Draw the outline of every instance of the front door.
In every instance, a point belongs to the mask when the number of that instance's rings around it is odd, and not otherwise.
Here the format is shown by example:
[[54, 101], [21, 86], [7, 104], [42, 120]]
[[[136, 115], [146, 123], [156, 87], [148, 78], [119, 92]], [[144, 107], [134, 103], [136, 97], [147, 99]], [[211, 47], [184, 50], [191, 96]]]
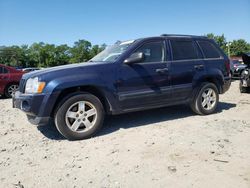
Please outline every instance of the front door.
[[119, 72], [118, 77], [119, 82], [117, 88], [120, 105], [123, 109], [130, 110], [148, 108], [166, 103], [170, 98], [171, 93], [171, 89], [169, 77], [169, 65], [166, 59], [166, 46], [164, 40], [155, 40], [151, 41], [148, 41], [141, 44], [139, 46], [132, 54], [138, 52], [142, 52], [145, 57], [143, 61], [131, 64], [122, 64]]

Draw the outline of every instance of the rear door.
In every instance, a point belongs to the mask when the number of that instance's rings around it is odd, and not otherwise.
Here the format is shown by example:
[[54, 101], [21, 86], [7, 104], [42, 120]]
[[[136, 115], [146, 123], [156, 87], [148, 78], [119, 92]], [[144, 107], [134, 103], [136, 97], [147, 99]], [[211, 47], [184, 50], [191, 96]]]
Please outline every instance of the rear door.
[[197, 75], [198, 74], [204, 74], [205, 71], [204, 64], [201, 53], [196, 42], [194, 40], [190, 39], [177, 38], [175, 39], [170, 39], [169, 41], [171, 48], [172, 55], [171, 68], [170, 77], [171, 75], [171, 82], [173, 89], [173, 100], [177, 101], [184, 100], [188, 99], [190, 96], [192, 92], [193, 88], [193, 81]]

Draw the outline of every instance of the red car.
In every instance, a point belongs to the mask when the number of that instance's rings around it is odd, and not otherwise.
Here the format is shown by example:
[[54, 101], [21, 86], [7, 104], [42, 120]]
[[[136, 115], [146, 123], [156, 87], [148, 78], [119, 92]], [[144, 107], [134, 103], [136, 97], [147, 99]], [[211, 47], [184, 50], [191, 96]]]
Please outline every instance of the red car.
[[0, 64], [0, 95], [3, 96], [7, 97], [11, 97], [18, 88], [19, 84], [19, 82], [22, 76], [25, 72], [24, 72], [17, 70], [14, 68]]

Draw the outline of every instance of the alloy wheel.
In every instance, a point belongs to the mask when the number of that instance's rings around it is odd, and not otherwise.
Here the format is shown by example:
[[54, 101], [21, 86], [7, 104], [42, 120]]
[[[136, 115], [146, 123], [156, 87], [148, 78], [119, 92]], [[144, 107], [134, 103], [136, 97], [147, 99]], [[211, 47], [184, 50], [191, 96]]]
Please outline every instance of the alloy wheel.
[[217, 100], [216, 96], [217, 98], [215, 91], [211, 88], [207, 88], [202, 94], [201, 103], [202, 101], [202, 107], [206, 110], [211, 110], [216, 104], [216, 98]]
[[97, 111], [94, 105], [91, 103], [87, 101], [79, 101], [70, 106], [67, 111], [65, 115], [65, 120], [66, 124], [72, 131], [80, 133], [85, 132], [89, 130], [95, 125], [97, 118]]
[[19, 88], [18, 85], [10, 85], [7, 90], [9, 96], [13, 96], [18, 89]]

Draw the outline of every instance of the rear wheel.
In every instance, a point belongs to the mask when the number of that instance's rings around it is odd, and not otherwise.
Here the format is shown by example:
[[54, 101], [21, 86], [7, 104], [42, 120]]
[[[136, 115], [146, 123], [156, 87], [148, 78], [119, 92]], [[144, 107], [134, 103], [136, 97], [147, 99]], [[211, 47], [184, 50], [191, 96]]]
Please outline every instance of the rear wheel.
[[87, 93], [78, 93], [67, 99], [61, 105], [58, 109], [55, 116], [55, 124], [59, 132], [65, 137], [70, 140], [79, 140], [88, 138], [94, 135], [102, 126], [104, 118], [104, 111], [103, 106], [99, 99], [95, 96], [91, 94]]
[[19, 85], [18, 87], [18, 84], [11, 84], [7, 86], [5, 90], [5, 95], [6, 97], [11, 98], [15, 93], [18, 89]]
[[218, 104], [219, 98], [218, 90], [216, 86], [212, 83], [203, 83], [196, 95], [194, 97], [190, 105], [192, 110], [196, 113], [202, 115], [207, 115], [213, 113], [216, 109]]

